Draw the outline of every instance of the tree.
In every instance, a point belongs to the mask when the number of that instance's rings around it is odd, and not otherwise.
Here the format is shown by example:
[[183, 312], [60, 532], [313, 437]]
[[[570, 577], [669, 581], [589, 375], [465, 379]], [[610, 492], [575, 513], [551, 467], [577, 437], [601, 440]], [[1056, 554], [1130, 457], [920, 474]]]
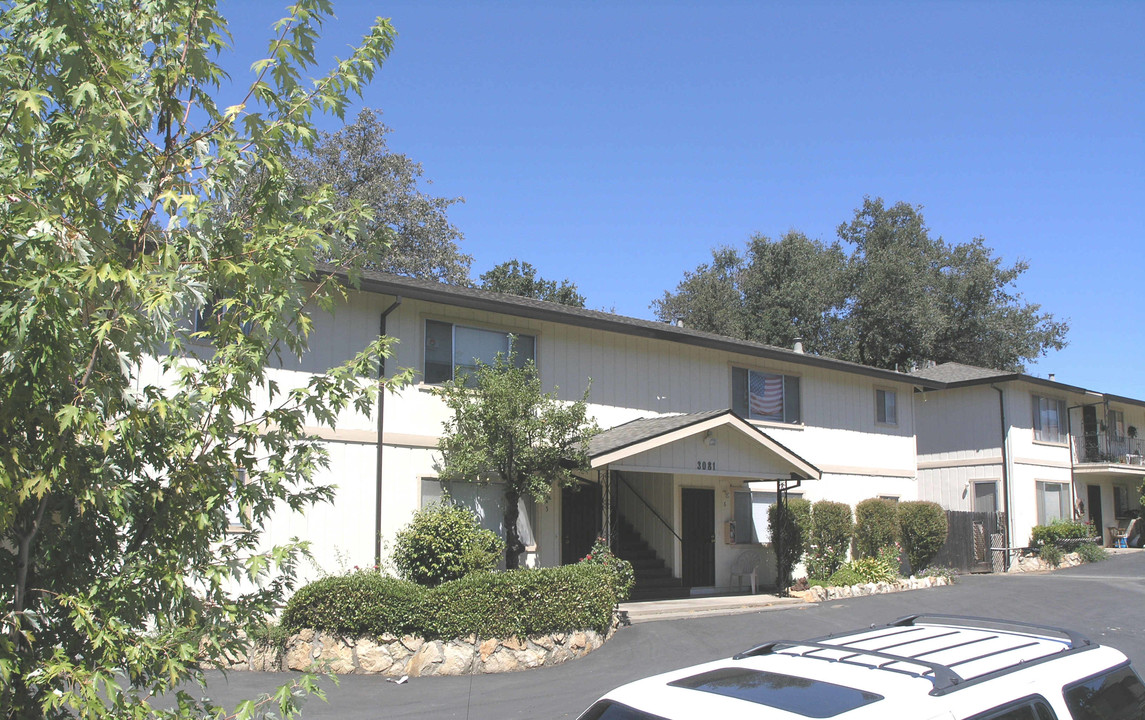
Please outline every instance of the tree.
[[811, 352], [884, 368], [905, 370], [928, 361], [955, 362], [1014, 371], [1051, 349], [1064, 347], [1068, 324], [1042, 312], [1039, 305], [1028, 303], [1011, 288], [1028, 267], [1023, 261], [1005, 267], [981, 238], [953, 246], [931, 236], [919, 207], [901, 203], [888, 207], [879, 199], [866, 198], [850, 222], [838, 226], [839, 242], [828, 245], [792, 231], [776, 241], [758, 235], [750, 241], [745, 258], [729, 247], [713, 251], [714, 262], [686, 275], [675, 291], [653, 303], [663, 321], [682, 316], [691, 327], [789, 348], [797, 336]]
[[[348, 96], [369, 79], [392, 47], [393, 29], [380, 19], [351, 56], [310, 86], [299, 79], [312, 63], [317, 28], [329, 11], [325, 0], [302, 0], [280, 24], [245, 96], [226, 108], [216, 98], [223, 73], [216, 60], [226, 48], [227, 26], [212, 0], [173, 0], [163, 3], [6, 2], [0, 15], [0, 195], [0, 280], [0, 695], [4, 717], [218, 717], [223, 711], [175, 690], [189, 681], [205, 682], [197, 661], [215, 662], [241, 645], [240, 631], [270, 617], [291, 585], [299, 543], [269, 548], [259, 530], [275, 508], [300, 510], [332, 494], [310, 478], [325, 462], [321, 445], [303, 429], [317, 422], [331, 426], [344, 407], [370, 413], [376, 391], [376, 366], [389, 344], [381, 338], [346, 364], [287, 391], [267, 371], [268, 357], [306, 352], [312, 306], [332, 310], [346, 292], [333, 277], [316, 275], [316, 259], [352, 252], [368, 212], [358, 203], [337, 203], [328, 186], [295, 195], [280, 157], [314, 136], [311, 114], [327, 109], [340, 114]], [[313, 686], [304, 676], [272, 700], [284, 716], [294, 713], [294, 691]], [[241, 212], [218, 214], [254, 176], [258, 180]], [[248, 532], [228, 533], [229, 517], [240, 517]]]
[[510, 569], [519, 567], [519, 556], [524, 550], [517, 525], [520, 499], [527, 496], [546, 503], [554, 486], [572, 486], [578, 481], [574, 472], [588, 470], [587, 443], [598, 428], [586, 416], [588, 389], [581, 400], [566, 404], [558, 399], [556, 393], [544, 393], [533, 361], [518, 365], [514, 354], [498, 355], [494, 364], [480, 364], [475, 373], [446, 382], [438, 391], [453, 415], [446, 421], [439, 447], [441, 462], [438, 468], [442, 480], [484, 482], [494, 479], [504, 483], [505, 566]]
[[303, 186], [311, 188], [329, 185], [334, 191], [336, 206], [343, 208], [357, 202], [373, 211], [360, 241], [364, 249], [363, 266], [401, 275], [433, 279], [456, 285], [468, 285], [471, 256], [461, 253], [457, 245], [463, 234], [447, 219], [446, 210], [463, 199], [436, 197], [424, 193], [418, 188], [423, 172], [422, 166], [401, 153], [392, 152], [387, 146], [386, 137], [391, 131], [381, 120], [379, 111], [364, 108], [353, 123], [332, 134], [322, 132], [312, 149], [300, 147], [290, 162], [290, 171]]
[[585, 307], [585, 297], [578, 292], [576, 285], [567, 279], [557, 282], [537, 277], [537, 269], [529, 263], [514, 259], [500, 264], [480, 276], [482, 289], [563, 304], [574, 307]]

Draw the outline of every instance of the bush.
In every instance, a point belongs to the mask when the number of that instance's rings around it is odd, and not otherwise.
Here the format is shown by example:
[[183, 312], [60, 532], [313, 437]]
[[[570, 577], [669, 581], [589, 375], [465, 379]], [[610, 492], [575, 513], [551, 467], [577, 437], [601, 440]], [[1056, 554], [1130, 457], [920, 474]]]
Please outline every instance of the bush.
[[1040, 558], [1051, 565], [1056, 566], [1061, 563], [1064, 556], [1064, 551], [1058, 546], [1052, 543], [1048, 543], [1039, 547], [1038, 554]]
[[1074, 541], [1091, 538], [1097, 534], [1093, 526], [1082, 522], [1069, 520], [1056, 520], [1047, 525], [1034, 526], [1031, 531], [1031, 545], [1038, 548], [1051, 544], [1063, 547], [1067, 544], [1075, 544], [1062, 541]]
[[[791, 577], [792, 568], [800, 561], [805, 551], [810, 521], [810, 502], [801, 498], [789, 498], [786, 503], [786, 513], [781, 511], [785, 508], [777, 503], [770, 505], [768, 513], [768, 520], [773, 549], [776, 553], [778, 569], [781, 579], [781, 584]], [[779, 553], [782, 545], [782, 555]]]
[[400, 577], [422, 585], [433, 586], [463, 577], [471, 572], [496, 569], [504, 548], [504, 543], [494, 532], [481, 528], [476, 517], [468, 510], [448, 502], [432, 504], [417, 512], [409, 524], [397, 533], [392, 561]]
[[408, 581], [367, 572], [325, 578], [303, 587], [288, 601], [281, 625], [289, 633], [308, 627], [349, 637], [411, 634], [428, 639], [450, 639], [475, 634], [480, 637], [506, 637], [590, 629], [605, 632], [611, 624], [614, 607], [618, 601], [616, 571], [603, 564], [581, 563], [562, 567], [495, 572], [476, 572], [431, 588]]
[[357, 635], [362, 628], [377, 628], [377, 634], [388, 632], [400, 635], [414, 632], [420, 624], [420, 605], [428, 589], [412, 582], [382, 575], [372, 571], [359, 571], [344, 575], [326, 577], [301, 587], [288, 601], [282, 616], [281, 626], [291, 632], [303, 628], [321, 629], [348, 636]]
[[937, 503], [926, 501], [901, 502], [898, 509], [901, 537], [908, 559], [912, 573], [919, 574], [940, 550], [946, 541], [948, 529], [946, 513]]
[[898, 502], [881, 498], [870, 498], [857, 504], [855, 508], [855, 522], [854, 535], [856, 554], [860, 557], [875, 557], [881, 549], [897, 544], [899, 536]]
[[824, 581], [824, 584], [828, 586], [846, 586], [862, 584], [866, 582], [856, 569], [849, 563], [840, 568]]
[[853, 528], [853, 523], [851, 507], [845, 503], [823, 500], [812, 505], [809, 543], [810, 547], [807, 559], [808, 575], [815, 579], [826, 579], [842, 566], [847, 559]]
[[1090, 542], [1084, 542], [1077, 547], [1076, 551], [1084, 562], [1090, 563], [1103, 561], [1109, 558], [1109, 556], [1105, 549], [1094, 543]]
[[595, 564], [603, 567], [611, 572], [613, 580], [615, 594], [618, 602], [626, 600], [635, 582], [634, 570], [631, 562], [617, 557], [605, 543], [602, 539], [597, 538], [590, 552], [579, 563], [584, 564]]

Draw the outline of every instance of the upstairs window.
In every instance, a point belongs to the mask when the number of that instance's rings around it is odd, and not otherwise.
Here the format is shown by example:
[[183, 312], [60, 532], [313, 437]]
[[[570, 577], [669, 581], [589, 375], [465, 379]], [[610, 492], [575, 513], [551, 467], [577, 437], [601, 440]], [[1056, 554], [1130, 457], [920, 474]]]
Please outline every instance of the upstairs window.
[[876, 409], [876, 419], [877, 423], [887, 425], [897, 425], [897, 394], [895, 390], [881, 389], [875, 389]]
[[1112, 438], [1122, 442], [1126, 436], [1126, 429], [1123, 411], [1113, 410], [1109, 410], [1107, 417], [1108, 430]]
[[1034, 437], [1036, 441], [1055, 443], [1066, 443], [1066, 438], [1065, 420], [1066, 416], [1065, 401], [1058, 399], [1036, 396], [1032, 396]]
[[762, 372], [740, 368], [732, 368], [732, 410], [743, 418], [793, 424], [798, 424], [802, 421], [800, 406], [800, 377]]
[[462, 376], [473, 374], [479, 363], [493, 365], [498, 354], [508, 355], [511, 349], [516, 352], [515, 365], [522, 368], [530, 361], [535, 361], [535, 336], [484, 329], [431, 320], [427, 320], [425, 326], [425, 346], [424, 383], [437, 384], [454, 379], [455, 375]]

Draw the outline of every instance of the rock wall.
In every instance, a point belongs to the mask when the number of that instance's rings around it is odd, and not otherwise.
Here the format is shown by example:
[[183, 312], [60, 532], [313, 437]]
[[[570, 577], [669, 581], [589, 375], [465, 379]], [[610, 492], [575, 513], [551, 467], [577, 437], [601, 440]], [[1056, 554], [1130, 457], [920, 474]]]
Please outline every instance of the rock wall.
[[585, 655], [601, 646], [614, 632], [617, 626], [615, 621], [606, 634], [588, 630], [507, 639], [468, 637], [448, 641], [424, 639], [412, 636], [394, 636], [346, 638], [322, 631], [303, 630], [288, 639], [285, 648], [256, 647], [244, 657], [234, 658], [225, 669], [264, 671], [329, 671], [340, 674], [377, 674], [390, 677], [482, 674], [508, 672], [558, 664]]
[[792, 591], [791, 596], [800, 598], [807, 602], [818, 602], [843, 598], [850, 598], [943, 586], [951, 584], [951, 579], [941, 576], [918, 578], [913, 577], [896, 581], [891, 583], [871, 583], [849, 586], [836, 586], [832, 587], [814, 586], [802, 591]]
[[1068, 553], [1063, 556], [1059, 564], [1053, 565], [1034, 554], [1020, 556], [1012, 562], [1007, 572], [1016, 573], [1046, 571], [1066, 567], [1073, 567], [1082, 564], [1084, 561], [1078, 553]]

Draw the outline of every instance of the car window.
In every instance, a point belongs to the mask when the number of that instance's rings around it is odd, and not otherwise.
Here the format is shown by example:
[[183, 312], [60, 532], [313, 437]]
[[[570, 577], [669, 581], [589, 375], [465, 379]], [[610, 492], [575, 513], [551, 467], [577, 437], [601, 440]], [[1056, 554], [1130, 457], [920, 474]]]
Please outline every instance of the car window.
[[996, 708], [974, 716], [969, 720], [1056, 720], [1056, 716], [1043, 698], [1037, 697], [1028, 697], [1001, 708]]
[[660, 716], [648, 713], [611, 700], [600, 700], [583, 713], [578, 720], [667, 720]]
[[1075, 720], [1137, 720], [1145, 716], [1145, 686], [1135, 672], [1127, 665], [1087, 679], [1066, 687], [1065, 692], [1066, 704]]

